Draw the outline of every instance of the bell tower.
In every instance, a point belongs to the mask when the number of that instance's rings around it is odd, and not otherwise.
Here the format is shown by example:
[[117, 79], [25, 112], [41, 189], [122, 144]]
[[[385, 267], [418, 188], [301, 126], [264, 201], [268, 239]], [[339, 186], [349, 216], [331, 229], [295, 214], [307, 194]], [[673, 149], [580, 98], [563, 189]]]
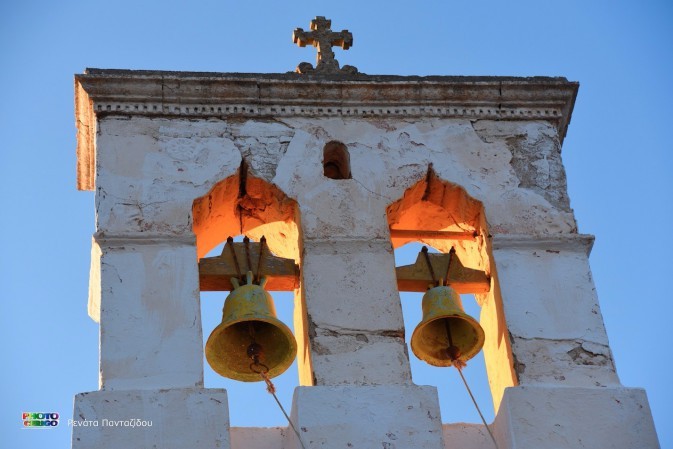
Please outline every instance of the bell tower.
[[[412, 340], [412, 353], [429, 362], [444, 363], [448, 370], [483, 347], [496, 417], [489, 425], [499, 449], [580, 447], [659, 448], [645, 390], [622, 386], [616, 373], [588, 261], [594, 237], [579, 233], [568, 198], [561, 149], [579, 86], [563, 78], [466, 77], [450, 76], [416, 77], [367, 75], [336, 62], [331, 46], [353, 46], [352, 33], [331, 31], [331, 21], [318, 16], [308, 32], [296, 28], [292, 39], [299, 45], [318, 48], [317, 64], [300, 63], [295, 73], [271, 74], [204, 73], [89, 69], [75, 77], [79, 190], [95, 190], [96, 223], [90, 272], [89, 315], [100, 324], [100, 389], [75, 396], [74, 417], [88, 424], [73, 426], [72, 448], [284, 448], [495, 448], [483, 425], [469, 430], [441, 419], [436, 388], [412, 383], [405, 333], [399, 292], [438, 289], [424, 299], [424, 318]], [[227, 391], [203, 387], [203, 332], [213, 333], [204, 353], [222, 375], [253, 381], [264, 363], [270, 378], [296, 354], [299, 370], [290, 416], [295, 429], [230, 428]], [[220, 329], [202, 329], [198, 294], [206, 290], [232, 290]], [[250, 304], [267, 304], [266, 291], [294, 291], [294, 335], [273, 317], [271, 305], [252, 310]], [[416, 264], [396, 268], [393, 249], [416, 240], [440, 250], [439, 254], [420, 253]], [[480, 317], [463, 316], [458, 294], [474, 293], [481, 308]], [[230, 235], [250, 236], [252, 242], [228, 242], [218, 258], [205, 256]], [[272, 323], [270, 332], [251, 329], [250, 322]]]

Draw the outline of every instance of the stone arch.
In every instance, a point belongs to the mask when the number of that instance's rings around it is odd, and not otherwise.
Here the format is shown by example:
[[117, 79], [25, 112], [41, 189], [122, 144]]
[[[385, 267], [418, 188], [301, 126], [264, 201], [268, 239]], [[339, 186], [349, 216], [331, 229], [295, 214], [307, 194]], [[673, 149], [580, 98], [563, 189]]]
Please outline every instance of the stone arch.
[[297, 202], [289, 197], [277, 186], [249, 173], [247, 164], [243, 161], [237, 173], [215, 184], [207, 194], [195, 200], [192, 207], [193, 231], [196, 236], [197, 256], [201, 258], [229, 236], [244, 234], [256, 240], [265, 235], [270, 249], [275, 255], [299, 261], [299, 208]]
[[[483, 204], [469, 195], [463, 187], [442, 179], [436, 174], [431, 165], [425, 178], [408, 188], [400, 199], [387, 206], [387, 215], [393, 247], [397, 248], [414, 241], [421, 242], [447, 254], [452, 246], [465, 267], [486, 271], [490, 278], [490, 288], [487, 293], [475, 294], [475, 298], [481, 307], [480, 322], [486, 333], [484, 352], [488, 378], [495, 409], [497, 413], [505, 388], [518, 385], [509, 336], [507, 329], [496, 269], [493, 259], [489, 229]], [[407, 235], [397, 236], [394, 230], [440, 231], [458, 232], [475, 235], [465, 240], [438, 238], [428, 236], [412, 237]]]
[[[258, 242], [263, 235], [270, 251], [277, 256], [294, 260], [296, 264], [301, 265], [300, 250], [300, 214], [297, 202], [285, 194], [278, 186], [252, 174], [244, 159], [236, 173], [215, 183], [208, 193], [194, 200], [192, 207], [192, 228], [196, 238], [196, 247], [198, 259], [202, 258], [230, 236], [238, 236], [242, 234]], [[294, 334], [297, 341], [297, 353], [298, 361], [309, 356], [304, 303], [299, 288], [282, 299], [287, 300], [293, 295]], [[277, 310], [281, 308], [278, 292], [274, 292], [273, 296]], [[301, 379], [301, 370], [295, 378], [295, 386]], [[207, 336], [212, 328], [203, 328]], [[230, 395], [228, 400], [232, 401], [234, 395]], [[289, 327], [291, 323], [283, 319]], [[218, 307], [223, 303], [219, 302]]]

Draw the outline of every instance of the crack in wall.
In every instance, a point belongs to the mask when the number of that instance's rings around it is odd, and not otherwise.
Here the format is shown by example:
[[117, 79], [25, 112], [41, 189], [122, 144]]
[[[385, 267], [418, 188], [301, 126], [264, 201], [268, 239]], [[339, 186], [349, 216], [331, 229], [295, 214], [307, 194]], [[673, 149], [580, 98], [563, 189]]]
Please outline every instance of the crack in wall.
[[347, 329], [320, 328], [309, 320], [309, 335], [313, 352], [317, 355], [329, 355], [357, 350], [375, 343], [392, 339], [400, 343], [406, 348], [404, 341], [405, 335], [404, 330], [392, 330], [370, 331]]
[[607, 365], [610, 361], [608, 357], [601, 353], [596, 353], [586, 349], [583, 344], [578, 346], [567, 352], [567, 353], [571, 358], [574, 361], [578, 364], [585, 365], [592, 365], [603, 366]]
[[[539, 360], [548, 359], [546, 362], [568, 362], [574, 365], [599, 366], [606, 366], [614, 369], [613, 359], [610, 350], [608, 346], [600, 343], [575, 339], [526, 338], [515, 335], [510, 332], [510, 339], [512, 346], [512, 352], [514, 360], [514, 368], [518, 375], [523, 374], [526, 369], [526, 364], [520, 361], [522, 355], [530, 354], [530, 357], [526, 356], [527, 360], [534, 361], [537, 357]], [[537, 348], [534, 353], [530, 350], [536, 348], [525, 348], [521, 343], [538, 343], [548, 348], [554, 348], [547, 354], [542, 354]], [[566, 350], [567, 346], [571, 348]]]
[[351, 336], [364, 335], [399, 338], [404, 339], [405, 337], [405, 332], [404, 328], [396, 330], [375, 330], [373, 331], [369, 330], [355, 329], [331, 326], [323, 326], [312, 323], [316, 332], [326, 336], [332, 336], [336, 337], [341, 336]]

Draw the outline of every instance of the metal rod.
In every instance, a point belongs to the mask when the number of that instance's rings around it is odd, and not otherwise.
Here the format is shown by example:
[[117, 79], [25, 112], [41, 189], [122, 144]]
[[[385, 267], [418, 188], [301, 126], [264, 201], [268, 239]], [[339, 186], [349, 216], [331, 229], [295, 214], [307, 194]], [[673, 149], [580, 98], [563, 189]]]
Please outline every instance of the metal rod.
[[266, 243], [266, 239], [263, 235], [260, 240], [260, 246], [258, 260], [257, 272], [256, 279], [258, 285], [261, 281], [262, 273], [261, 274], [262, 268], [262, 263], [264, 251], [264, 247]]
[[424, 254], [425, 258], [433, 283], [436, 287], [437, 282], [432, 264], [431, 263], [428, 252], [428, 248], [425, 246], [423, 246], [422, 251], [423, 255]]
[[252, 266], [250, 253], [249, 242], [250, 244], [250, 239], [246, 236], [245, 238], [244, 236], [244, 241], [246, 257], [247, 265], [247, 271], [253, 272], [252, 271]]
[[468, 232], [440, 231], [424, 230], [412, 230], [390, 229], [391, 238], [400, 238], [423, 239], [433, 239], [456, 240], [474, 240], [478, 235], [478, 231]]
[[444, 285], [447, 286], [449, 285], [449, 273], [451, 265], [455, 252], [456, 252], [454, 247], [451, 247], [451, 249], [449, 252], [449, 258], [447, 266], [446, 273], [444, 279]]
[[227, 240], [227, 247], [228, 245], [232, 254], [232, 255], [236, 270], [237, 274], [239, 280], [242, 280], [242, 277], [239, 264], [238, 262], [236, 253], [234, 247], [234, 242], [233, 237], [228, 237]]

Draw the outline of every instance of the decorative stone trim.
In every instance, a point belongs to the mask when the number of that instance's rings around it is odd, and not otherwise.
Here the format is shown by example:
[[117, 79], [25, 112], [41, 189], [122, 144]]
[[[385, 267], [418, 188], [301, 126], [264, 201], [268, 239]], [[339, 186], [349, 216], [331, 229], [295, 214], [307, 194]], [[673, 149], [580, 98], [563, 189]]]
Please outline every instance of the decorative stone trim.
[[106, 247], [114, 247], [128, 245], [175, 245], [196, 246], [196, 238], [194, 234], [180, 235], [142, 234], [118, 234], [114, 235], [98, 233], [93, 233], [93, 239], [98, 245]]
[[473, 107], [462, 105], [447, 107], [429, 107], [418, 105], [413, 105], [402, 107], [397, 106], [365, 105], [358, 107], [331, 107], [304, 105], [300, 106], [261, 106], [253, 104], [193, 104], [187, 105], [174, 103], [170, 104], [160, 104], [109, 102], [94, 103], [93, 112], [98, 115], [128, 115], [174, 117], [205, 117], [203, 118], [238, 116], [250, 117], [267, 116], [305, 116], [314, 117], [355, 116], [364, 117], [368, 116], [379, 117], [395, 116], [410, 117], [426, 117], [430, 116], [455, 118], [506, 119], [560, 120], [564, 114], [561, 108], [538, 108], [532, 107], [508, 108]]
[[561, 141], [566, 133], [579, 85], [564, 78], [535, 77], [529, 78], [499, 77], [417, 77], [353, 75], [336, 77], [325, 75], [205, 73], [87, 69], [86, 73], [75, 77], [76, 105], [76, 120], [78, 131], [78, 189], [93, 190], [95, 159], [94, 139], [97, 119], [106, 116], [132, 116], [178, 118], [231, 118], [308, 117], [406, 118], [425, 117], [454, 118], [477, 120], [545, 120], [557, 127]]
[[330, 253], [335, 247], [343, 247], [361, 248], [365, 245], [372, 247], [392, 248], [391, 240], [387, 238], [350, 238], [330, 237], [329, 240], [312, 238], [304, 236], [303, 242], [305, 247], [310, 246], [314, 251]]
[[492, 246], [493, 250], [508, 249], [539, 250], [556, 251], [564, 251], [585, 252], [588, 257], [595, 241], [595, 236], [588, 234], [569, 234], [547, 235], [510, 235], [500, 234], [492, 236]]

